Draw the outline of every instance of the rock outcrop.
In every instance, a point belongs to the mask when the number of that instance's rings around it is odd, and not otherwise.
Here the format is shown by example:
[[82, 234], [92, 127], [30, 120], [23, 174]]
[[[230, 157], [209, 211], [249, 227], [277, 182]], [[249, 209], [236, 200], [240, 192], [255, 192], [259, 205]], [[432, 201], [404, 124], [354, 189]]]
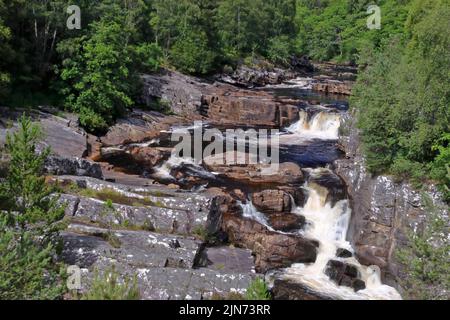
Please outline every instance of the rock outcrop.
[[0, 107], [0, 147], [5, 143], [7, 133], [13, 133], [17, 128], [17, 121], [24, 112], [40, 125], [44, 138], [42, 142], [38, 145], [38, 149], [42, 150], [46, 147], [50, 147], [52, 155], [67, 158], [81, 158], [87, 155], [87, 135], [85, 131], [78, 126], [78, 121], [74, 115], [67, 113], [60, 114], [53, 110], [35, 110], [31, 111], [23, 109], [12, 109], [4, 107]]
[[[226, 163], [227, 155], [229, 153], [223, 153], [223, 161], [217, 161], [217, 157], [208, 157], [204, 159], [204, 165], [209, 171], [217, 173], [220, 176], [236, 181], [249, 184], [260, 184], [268, 186], [277, 186], [293, 184], [300, 184], [303, 182], [304, 176], [301, 169], [297, 164], [290, 162], [280, 163], [276, 170], [269, 171], [265, 171], [269, 166], [262, 164], [249, 164], [249, 161], [242, 161], [244, 164], [230, 163]], [[233, 152], [231, 153], [234, 155], [237, 153]]]
[[45, 173], [51, 175], [65, 175], [82, 176], [91, 177], [99, 179], [103, 178], [102, 168], [101, 168], [100, 164], [89, 161], [84, 159], [78, 158], [70, 158], [54, 156], [49, 156], [46, 160], [44, 166]]
[[312, 90], [317, 91], [319, 91], [328, 94], [350, 95], [351, 95], [353, 82], [330, 80], [321, 80], [312, 84]]
[[[210, 122], [221, 124], [229, 124], [245, 126], [284, 127], [289, 125], [298, 120], [298, 106], [278, 102], [277, 98], [267, 92], [255, 90], [241, 90], [231, 85], [217, 82], [212, 84], [193, 77], [186, 76], [176, 72], [164, 71], [160, 74], [154, 75], [144, 75], [143, 103], [154, 109], [155, 100], [160, 104], [162, 100], [172, 112], [178, 115], [191, 120], [205, 118]], [[121, 124], [117, 128], [113, 127], [102, 141], [108, 145], [117, 145], [122, 142], [112, 138], [121, 135], [127, 136], [128, 130], [133, 140], [139, 140], [143, 132], [148, 136], [147, 130], [136, 129], [132, 130], [126, 127], [127, 123]], [[290, 76], [279, 76], [274, 82], [278, 83], [294, 76], [292, 73]], [[268, 79], [269, 75], [263, 72], [260, 79]]]
[[274, 300], [304, 300], [308, 301], [325, 300], [333, 300], [332, 298], [318, 293], [311, 290], [306, 286], [298, 282], [293, 282], [288, 279], [276, 278], [273, 282], [271, 291], [273, 295]]
[[350, 287], [357, 291], [365, 289], [366, 286], [364, 281], [358, 278], [358, 270], [356, 266], [337, 260], [330, 260], [327, 264], [325, 274], [329, 276], [331, 280], [333, 280], [337, 285]]
[[267, 213], [289, 213], [291, 210], [293, 204], [291, 202], [291, 196], [286, 192], [279, 190], [264, 190], [264, 191], [252, 194], [252, 202], [257, 209], [262, 212]]
[[[347, 239], [352, 243], [356, 256], [361, 263], [367, 265], [376, 265], [381, 268], [383, 279], [386, 283], [398, 287], [397, 281], [402, 275], [403, 269], [396, 258], [397, 249], [406, 246], [408, 241], [407, 233], [411, 231], [420, 231], [427, 215], [427, 210], [423, 200], [421, 191], [416, 190], [407, 183], [399, 183], [389, 176], [373, 176], [366, 170], [364, 158], [361, 151], [361, 145], [358, 131], [354, 124], [354, 115], [348, 114], [342, 121], [342, 131], [350, 134], [340, 136], [340, 143], [346, 153], [346, 157], [335, 162], [336, 171], [343, 179], [348, 187], [348, 192], [352, 202], [352, 216]], [[427, 193], [436, 206], [441, 209], [444, 216], [448, 216], [448, 210], [435, 186], [429, 185]]]
[[266, 92], [260, 91], [237, 90], [233, 87], [224, 85], [220, 85], [215, 87], [211, 92], [204, 95], [201, 110], [201, 114], [209, 119], [209, 120], [219, 124], [231, 124], [239, 126], [258, 126], [279, 128], [288, 126], [298, 120], [298, 107], [294, 105], [289, 105], [277, 102], [275, 97]]
[[305, 263], [314, 262], [316, 258], [318, 242], [308, 240], [299, 235], [292, 234], [288, 234], [272, 231], [266, 226], [255, 220], [243, 216], [242, 210], [234, 199], [229, 196], [223, 196], [214, 201], [208, 217], [209, 222], [208, 231], [214, 235], [221, 234], [223, 231], [227, 236], [228, 241], [238, 246], [250, 249], [255, 256], [255, 267], [257, 272], [263, 273], [272, 269], [285, 267], [289, 266], [293, 263], [301, 262]]
[[[241, 65], [235, 70], [228, 74], [221, 75], [217, 77], [218, 80], [224, 82], [234, 85], [245, 87], [260, 87], [268, 85], [275, 85], [296, 77], [296, 73], [295, 72], [270, 66], [264, 66], [252, 67]], [[296, 60], [296, 67], [300, 67], [305, 66], [305, 60]]]
[[187, 76], [175, 71], [164, 70], [161, 74], [153, 75], [142, 75], [144, 89], [142, 97], [143, 103], [148, 106], [153, 106], [157, 103], [165, 103], [170, 110], [177, 115], [190, 117], [196, 113], [200, 107], [204, 88], [209, 86], [202, 81], [193, 77]]
[[[244, 294], [253, 277], [252, 271], [243, 269], [235, 270], [231, 268], [213, 269], [201, 264], [199, 258], [202, 254], [203, 248], [202, 243], [194, 238], [184, 237], [172, 235], [168, 236], [146, 231], [110, 230], [76, 224], [72, 224], [63, 235], [64, 249], [61, 258], [65, 263], [78, 266], [82, 270], [81, 291], [86, 291], [96, 272], [100, 273], [109, 272], [113, 266], [122, 279], [136, 277], [141, 299], [164, 300], [175, 300], [206, 299], [210, 298], [215, 294], [226, 296], [230, 293]], [[239, 253], [244, 256], [245, 252]]]

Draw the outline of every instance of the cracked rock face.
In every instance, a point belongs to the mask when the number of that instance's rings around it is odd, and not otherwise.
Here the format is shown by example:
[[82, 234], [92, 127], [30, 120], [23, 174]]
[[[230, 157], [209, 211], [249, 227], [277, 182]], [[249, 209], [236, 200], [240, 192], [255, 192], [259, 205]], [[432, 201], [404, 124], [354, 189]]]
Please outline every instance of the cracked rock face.
[[[204, 229], [207, 223], [208, 210], [211, 199], [205, 196], [192, 193], [177, 193], [168, 191], [166, 196], [160, 190], [157, 196], [146, 196], [130, 191], [129, 187], [114, 184], [94, 179], [87, 180], [74, 177], [60, 177], [60, 179], [71, 179], [83, 184], [88, 188], [95, 190], [112, 190], [121, 191], [123, 196], [128, 198], [129, 202], [136, 201], [135, 205], [129, 205], [114, 203], [109, 207], [105, 201], [84, 196], [63, 194], [59, 200], [66, 205], [66, 214], [76, 221], [86, 223], [92, 223], [102, 226], [115, 226], [120, 227], [135, 228], [168, 233], [187, 234], [192, 234], [195, 230]], [[145, 188], [135, 189], [152, 192], [153, 188]], [[145, 201], [140, 206], [139, 201]]]
[[[346, 158], [335, 161], [336, 172], [344, 181], [348, 187], [348, 193], [352, 200], [352, 215], [347, 239], [352, 243], [356, 256], [361, 263], [367, 265], [377, 265], [383, 270], [383, 281], [398, 288], [397, 279], [402, 276], [402, 268], [396, 258], [396, 250], [407, 245], [408, 239], [406, 235], [410, 231], [419, 232], [423, 226], [427, 212], [422, 199], [421, 192], [413, 188], [407, 183], [398, 183], [388, 176], [377, 176], [373, 177], [366, 170], [363, 156], [359, 146], [361, 146], [358, 131], [355, 127], [353, 115], [347, 115], [343, 120], [342, 126], [349, 135], [341, 136], [339, 141], [346, 153]], [[431, 185], [426, 192], [436, 206], [441, 208], [443, 214], [448, 216], [440, 194], [436, 190], [435, 186]]]
[[[71, 224], [68, 229], [63, 235], [64, 249], [61, 257], [64, 262], [71, 265], [76, 265], [82, 269], [82, 291], [87, 289], [92, 278], [96, 272], [108, 272], [112, 265], [122, 278], [136, 276], [142, 299], [161, 299], [165, 300], [182, 299], [200, 299], [209, 298], [214, 294], [226, 295], [232, 292], [244, 294], [253, 277], [251, 253], [240, 249], [240, 253], [233, 252], [224, 247], [222, 254], [229, 258], [232, 252], [236, 257], [248, 260], [247, 270], [240, 266], [236, 270], [236, 263], [225, 262], [221, 268], [217, 267], [222, 260], [212, 253], [206, 253], [207, 261], [213, 260], [216, 267], [212, 268], [201, 264], [199, 258], [203, 249], [202, 242], [194, 238], [171, 235], [165, 235], [144, 231], [111, 230], [78, 224]], [[116, 240], [112, 246], [111, 239], [111, 233]]]

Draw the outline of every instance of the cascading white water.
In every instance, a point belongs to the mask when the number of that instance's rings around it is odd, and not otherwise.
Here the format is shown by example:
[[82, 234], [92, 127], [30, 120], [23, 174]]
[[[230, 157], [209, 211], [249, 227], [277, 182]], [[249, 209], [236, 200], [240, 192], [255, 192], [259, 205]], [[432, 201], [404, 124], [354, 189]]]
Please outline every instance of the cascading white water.
[[307, 112], [303, 110], [299, 110], [299, 121], [291, 125], [291, 126], [286, 129], [293, 134], [293, 135], [302, 139], [313, 139], [334, 140], [338, 139], [340, 123], [340, 115], [337, 113], [332, 113], [324, 111], [321, 111], [316, 114], [309, 120]]
[[260, 223], [268, 228], [268, 229], [273, 231], [273, 228], [269, 225], [266, 217], [263, 213], [259, 212], [253, 204], [252, 201], [248, 200], [247, 203], [243, 204], [242, 202], [238, 202], [241, 207], [243, 211], [243, 216], [246, 218], [252, 219]]
[[215, 178], [215, 175], [209, 172], [201, 166], [197, 164], [193, 158], [183, 157], [179, 157], [174, 154], [172, 154], [170, 158], [161, 165], [155, 168], [154, 173], [155, 176], [164, 179], [174, 179], [171, 173], [172, 168], [182, 166], [190, 166], [191, 170], [196, 172], [200, 176], [211, 178]]
[[293, 88], [297, 89], [310, 90], [312, 89], [312, 85], [315, 79], [303, 77], [299, 77], [294, 79], [286, 81], [285, 82], [281, 84], [271, 85], [267, 85], [263, 88], [273, 88], [288, 89]]
[[[319, 247], [316, 262], [312, 264], [295, 264], [285, 270], [284, 277], [300, 282], [316, 292], [339, 299], [401, 299], [400, 294], [393, 288], [381, 283], [380, 276], [375, 268], [362, 266], [355, 258], [336, 258], [336, 252], [338, 248], [343, 248], [353, 252], [352, 246], [346, 239], [351, 213], [347, 200], [340, 201], [333, 206], [327, 200], [328, 189], [313, 183], [309, 183], [304, 186], [309, 195], [308, 199], [304, 207], [297, 207], [294, 213], [305, 216], [307, 223], [306, 229], [303, 231], [303, 235], [307, 238], [319, 241]], [[366, 289], [355, 292], [352, 288], [339, 286], [329, 279], [325, 272], [328, 261], [333, 259], [344, 261], [357, 267], [362, 279], [366, 284]], [[320, 174], [320, 172], [328, 169], [314, 169], [312, 174]]]

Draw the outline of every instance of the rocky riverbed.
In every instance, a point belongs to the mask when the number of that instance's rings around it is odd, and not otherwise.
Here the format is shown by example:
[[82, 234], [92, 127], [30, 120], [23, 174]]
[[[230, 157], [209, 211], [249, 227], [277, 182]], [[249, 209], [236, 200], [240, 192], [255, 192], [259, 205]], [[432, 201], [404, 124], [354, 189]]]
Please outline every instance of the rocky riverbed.
[[[63, 193], [59, 201], [66, 206], [66, 215], [70, 223], [63, 234], [64, 250], [60, 259], [69, 265], [77, 265], [83, 270], [82, 291], [87, 289], [94, 273], [114, 266], [123, 277], [137, 276], [142, 299], [195, 299], [226, 298], [233, 294], [244, 294], [253, 278], [266, 276], [275, 299], [400, 299], [398, 280], [403, 272], [392, 254], [397, 246], [405, 245], [406, 227], [420, 223], [424, 210], [417, 192], [407, 185], [394, 183], [387, 177], [370, 177], [365, 172], [363, 159], [359, 151], [358, 132], [352, 125], [352, 115], [347, 112], [347, 97], [350, 93], [354, 69], [320, 65], [304, 74], [276, 69], [268, 72], [245, 69], [209, 82], [170, 71], [144, 76], [143, 103], [149, 106], [163, 102], [171, 109], [171, 115], [145, 110], [135, 110], [113, 125], [104, 136], [92, 136], [80, 128], [74, 115], [45, 108], [32, 112], [33, 118], [40, 123], [46, 137], [41, 147], [50, 146], [53, 152], [46, 162], [47, 181], [59, 186]], [[179, 129], [192, 133], [194, 121], [202, 121], [204, 128], [216, 128], [220, 133], [230, 128], [279, 129], [281, 167], [273, 175], [262, 175], [259, 165], [222, 165], [206, 159], [200, 163], [174, 157], [171, 135]], [[0, 144], [4, 143], [6, 133], [16, 128], [15, 120], [23, 111], [0, 108]], [[439, 194], [433, 190], [429, 191], [439, 203]]]

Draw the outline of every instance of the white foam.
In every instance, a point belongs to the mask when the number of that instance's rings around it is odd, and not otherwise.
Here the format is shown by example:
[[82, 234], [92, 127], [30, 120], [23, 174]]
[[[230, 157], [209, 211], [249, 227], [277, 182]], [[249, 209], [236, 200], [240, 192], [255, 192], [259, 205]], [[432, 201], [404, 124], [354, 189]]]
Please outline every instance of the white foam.
[[[346, 239], [347, 232], [351, 215], [351, 210], [347, 199], [340, 201], [332, 207], [331, 203], [326, 201], [328, 190], [316, 184], [312, 183], [304, 185], [309, 194], [308, 199], [304, 207], [297, 207], [294, 211], [298, 214], [305, 216], [307, 224], [303, 234], [306, 238], [317, 240], [319, 244], [318, 252], [316, 261], [312, 264], [294, 264], [285, 270], [284, 277], [301, 283], [308, 287], [314, 291], [338, 299], [369, 299], [374, 300], [385, 299], [400, 300], [401, 296], [394, 288], [381, 284], [379, 271], [371, 267], [362, 266], [355, 258], [347, 258], [345, 262], [356, 266], [361, 276], [361, 278], [366, 284], [366, 289], [355, 292], [352, 288], [339, 286], [329, 279], [325, 272], [326, 266], [329, 260], [344, 260], [336, 257], [336, 252], [338, 248], [343, 248], [353, 252], [352, 246]], [[312, 174], [319, 174], [323, 169], [315, 169]]]
[[310, 119], [308, 119], [308, 115], [306, 111], [300, 109], [299, 114], [299, 121], [293, 124], [285, 130], [290, 131], [291, 135], [286, 135], [281, 138], [281, 141], [286, 144], [293, 144], [307, 140], [317, 139], [326, 140], [336, 140], [339, 138], [340, 116], [338, 113], [332, 113], [324, 111], [321, 111], [316, 114]]

